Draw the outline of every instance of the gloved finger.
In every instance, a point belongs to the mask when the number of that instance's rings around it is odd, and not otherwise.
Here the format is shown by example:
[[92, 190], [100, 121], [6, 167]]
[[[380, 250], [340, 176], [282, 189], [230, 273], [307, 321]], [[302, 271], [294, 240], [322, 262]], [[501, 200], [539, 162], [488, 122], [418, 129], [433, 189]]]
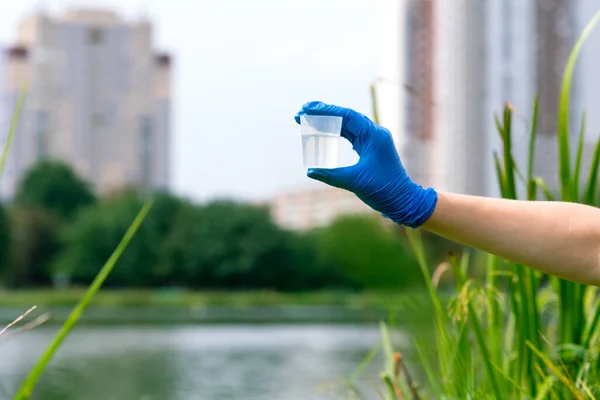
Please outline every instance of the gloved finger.
[[307, 171], [307, 176], [311, 178], [322, 182], [332, 186], [344, 189], [350, 189], [358, 173], [356, 165], [331, 169], [311, 168]]
[[298, 112], [294, 118], [297, 124], [300, 124], [300, 117], [306, 113], [302, 110]]
[[354, 146], [356, 141], [364, 142], [367, 138], [368, 133], [372, 123], [367, 117], [351, 109], [334, 105], [330, 105], [319, 101], [314, 101], [303, 104], [302, 111], [309, 115], [321, 115], [338, 116], [343, 117], [342, 132], [342, 136], [349, 140]]

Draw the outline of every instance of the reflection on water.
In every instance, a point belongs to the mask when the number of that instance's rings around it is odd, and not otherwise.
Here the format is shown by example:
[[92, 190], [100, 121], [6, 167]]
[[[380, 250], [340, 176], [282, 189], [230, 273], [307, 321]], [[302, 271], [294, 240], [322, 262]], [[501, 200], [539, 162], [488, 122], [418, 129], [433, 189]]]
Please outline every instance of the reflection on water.
[[[340, 378], [348, 378], [368, 352], [379, 341], [379, 332], [376, 325], [361, 326], [345, 325], [218, 325], [212, 326], [158, 327], [79, 327], [71, 334], [41, 379], [32, 398], [47, 400], [87, 400], [136, 399], [140, 400], [245, 399], [334, 399], [331, 387], [323, 388], [324, 384], [335, 383], [336, 394], [344, 393]], [[10, 398], [57, 331], [56, 327], [40, 327], [1, 344], [0, 371], [0, 398]], [[376, 380], [381, 367], [381, 360], [375, 360], [374, 365], [366, 370], [362, 384], [368, 387], [368, 380]], [[404, 337], [394, 337], [396, 343], [404, 341]]]

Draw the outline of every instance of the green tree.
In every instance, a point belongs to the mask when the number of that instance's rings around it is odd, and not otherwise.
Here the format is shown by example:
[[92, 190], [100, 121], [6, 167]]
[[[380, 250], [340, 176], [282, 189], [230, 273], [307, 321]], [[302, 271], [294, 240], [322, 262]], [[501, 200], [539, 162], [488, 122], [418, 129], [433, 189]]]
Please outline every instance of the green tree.
[[158, 256], [150, 276], [147, 283], [153, 285], [162, 285], [171, 280], [174, 272], [169, 268], [169, 263], [165, 262], [164, 253], [165, 244], [170, 236], [176, 222], [181, 214], [187, 209], [194, 206], [187, 199], [183, 199], [163, 191], [155, 193], [155, 200], [151, 212], [144, 222], [146, 229], [153, 231], [158, 241]]
[[14, 286], [47, 285], [51, 283], [52, 273], [51, 264], [60, 249], [59, 236], [59, 225], [58, 217], [46, 210], [39, 208], [29, 208], [15, 207], [10, 210], [11, 224], [11, 239], [10, 262], [6, 272], [6, 280]]
[[319, 244], [319, 258], [322, 265], [334, 265], [342, 271], [350, 281], [362, 288], [395, 288], [419, 284], [423, 281], [413, 254], [403, 242], [394, 228], [386, 225], [384, 220], [370, 216], [354, 215], [339, 218], [321, 233]]
[[[55, 265], [55, 269], [69, 273], [73, 282], [86, 284], [90, 283], [123, 236], [129, 225], [145, 201], [136, 190], [128, 190], [104, 199], [93, 206], [85, 208], [74, 222], [63, 230], [62, 241], [64, 248]], [[171, 272], [165, 269], [161, 262], [162, 247], [165, 239], [170, 233], [172, 223], [177, 219], [177, 215], [187, 203], [167, 193], [157, 193], [153, 208], [106, 282], [110, 286], [149, 286], [162, 283], [166, 279], [170, 278]]]
[[84, 206], [94, 203], [94, 196], [88, 184], [78, 176], [69, 165], [59, 161], [47, 160], [34, 165], [24, 176], [19, 185], [15, 198], [16, 204], [24, 207], [43, 208], [49, 210], [62, 218], [70, 219]]
[[286, 290], [298, 291], [301, 290], [336, 289], [356, 289], [358, 285], [350, 280], [341, 267], [332, 262], [329, 257], [319, 257], [319, 252], [322, 232], [319, 230], [295, 233], [291, 236], [290, 245], [290, 272], [288, 276], [292, 279], [284, 279], [282, 283], [282, 288]]
[[290, 265], [288, 245], [291, 238], [271, 221], [268, 209], [226, 201], [217, 201], [201, 207], [188, 207], [180, 216], [166, 245], [164, 261], [174, 273], [173, 283], [208, 288], [256, 288], [263, 287], [277, 288], [282, 281], [293, 279], [287, 272]]

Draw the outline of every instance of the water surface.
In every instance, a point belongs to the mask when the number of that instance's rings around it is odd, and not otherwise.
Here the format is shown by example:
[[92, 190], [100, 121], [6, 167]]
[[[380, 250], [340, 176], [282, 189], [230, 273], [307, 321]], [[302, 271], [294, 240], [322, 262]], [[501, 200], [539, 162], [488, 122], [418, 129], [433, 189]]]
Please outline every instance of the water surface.
[[[175, 327], [133, 326], [77, 327], [69, 337], [41, 379], [32, 398], [42, 400], [164, 400], [202, 400], [253, 399], [315, 400], [339, 398], [345, 392], [340, 379], [349, 377], [380, 338], [377, 324], [361, 325], [328, 325], [324, 324], [292, 325], [271, 324], [265, 325], [236, 324], [232, 325], [196, 325]], [[11, 399], [19, 385], [56, 333], [58, 327], [42, 326], [1, 343], [0, 372], [0, 399]], [[367, 368], [359, 384], [368, 390], [369, 380], [376, 381], [382, 366], [381, 359], [376, 359], [374, 365]], [[399, 333], [394, 335], [394, 343], [407, 344], [407, 338]]]

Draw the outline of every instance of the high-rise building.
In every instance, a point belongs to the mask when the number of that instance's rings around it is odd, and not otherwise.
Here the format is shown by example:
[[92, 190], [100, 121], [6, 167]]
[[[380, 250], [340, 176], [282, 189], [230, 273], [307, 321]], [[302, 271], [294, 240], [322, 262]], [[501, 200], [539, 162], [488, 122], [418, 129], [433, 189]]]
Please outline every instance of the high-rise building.
[[405, 165], [411, 173], [415, 181], [425, 186], [435, 185], [433, 165], [429, 162], [436, 133], [435, 102], [435, 81], [434, 77], [436, 57], [435, 49], [434, 11], [432, 2], [428, 1], [411, 0], [405, 2], [405, 26], [403, 35], [405, 51], [402, 58], [406, 64], [405, 71], [405, 83], [401, 89], [405, 101], [404, 110], [406, 117], [404, 128], [406, 138], [402, 153]]
[[489, 138], [485, 134], [486, 119], [485, 112], [486, 92], [487, 42], [481, 32], [485, 30], [487, 14], [486, 2], [475, 0], [440, 1], [434, 0], [427, 0], [433, 9], [434, 19], [435, 72], [433, 79], [435, 92], [434, 97], [435, 140], [429, 161], [435, 171], [433, 175], [436, 188], [444, 191], [459, 192], [481, 195], [486, 193], [486, 183], [485, 176], [482, 172], [488, 159], [491, 166], [491, 157], [486, 153]]
[[[387, 16], [387, 25], [396, 24], [395, 29], [388, 28], [385, 34], [397, 36], [395, 41], [384, 39], [384, 52], [398, 54], [383, 59], [382, 70], [387, 78], [396, 79], [397, 93], [381, 90], [377, 102], [384, 111], [381, 122], [392, 129], [402, 159], [409, 173], [418, 183], [453, 192], [495, 196], [499, 193], [492, 153], [501, 149], [501, 141], [494, 122], [494, 114], [502, 112], [505, 102], [510, 102], [515, 111], [513, 121], [513, 153], [522, 166], [527, 156], [528, 136], [534, 95], [539, 94], [539, 118], [534, 173], [543, 178], [554, 191], [558, 185], [557, 128], [559, 98], [565, 65], [576, 39], [599, 6], [594, 0], [489, 0], [387, 0], [383, 4], [387, 11], [380, 15], [396, 13], [395, 17]], [[599, 102], [600, 84], [594, 86], [595, 76], [600, 68], [600, 32], [586, 43], [576, 69], [571, 94], [571, 137], [576, 136], [583, 107], [592, 107]], [[600, 132], [600, 116], [588, 114], [588, 131]], [[592, 147], [589, 135], [585, 159], [589, 162]], [[399, 71], [396, 75], [389, 72], [392, 67]]]
[[111, 11], [82, 9], [75, 9], [57, 17], [37, 12], [21, 22], [15, 43], [4, 52], [2, 81], [3, 106], [14, 105], [19, 92], [26, 82], [28, 88], [26, 101], [6, 170], [6, 181], [1, 185], [3, 196], [11, 196], [22, 173], [40, 159], [49, 158], [61, 159], [69, 163], [101, 193], [131, 185], [144, 187], [167, 188], [169, 183], [171, 76], [171, 57], [167, 54], [157, 54], [152, 47], [152, 24], [146, 20], [131, 22], [125, 21]]
[[[440, 1], [436, 0], [389, 0], [383, 4], [388, 12], [382, 12], [389, 28], [385, 31], [385, 35], [397, 35], [397, 41], [384, 40], [383, 53], [397, 54], [397, 58], [389, 56], [383, 58], [381, 71], [387, 81], [395, 80], [396, 93], [379, 85], [378, 104], [386, 111], [382, 114], [381, 123], [391, 129], [404, 165], [412, 178], [422, 186], [434, 186], [441, 190], [482, 194], [486, 192], [487, 181], [481, 172], [480, 166], [489, 142], [484, 132], [485, 82], [485, 36], [480, 36], [479, 31], [484, 29], [487, 10], [484, 2], [473, 0]], [[389, 70], [393, 63], [400, 73], [392, 74]], [[396, 111], [390, 110], [390, 103], [396, 107]], [[480, 132], [477, 137], [469, 132]]]
[[380, 56], [380, 70], [374, 83], [380, 123], [390, 130], [404, 165], [415, 181], [424, 186], [433, 186], [433, 169], [429, 162], [435, 138], [436, 119], [432, 117], [435, 110], [434, 97], [435, 91], [433, 77], [435, 70], [435, 57], [436, 53], [433, 9], [431, 2], [415, 0], [383, 0], [378, 3], [378, 15], [381, 40], [379, 44]]

